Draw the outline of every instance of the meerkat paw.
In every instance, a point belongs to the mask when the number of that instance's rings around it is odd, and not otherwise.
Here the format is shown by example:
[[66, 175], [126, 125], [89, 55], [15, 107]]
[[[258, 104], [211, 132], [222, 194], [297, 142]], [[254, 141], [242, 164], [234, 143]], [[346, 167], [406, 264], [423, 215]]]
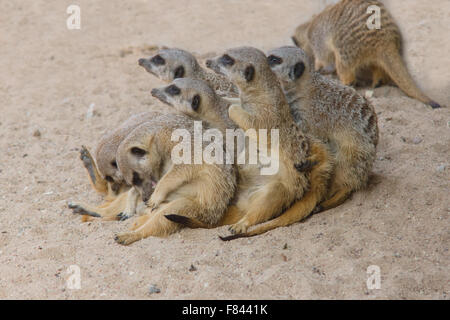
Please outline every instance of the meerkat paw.
[[135, 214], [131, 213], [125, 211], [120, 213], [117, 216], [117, 217], [119, 220], [120, 221], [124, 221], [130, 218]]
[[151, 196], [148, 202], [147, 201], [147, 206], [153, 210], [157, 209], [160, 205], [165, 199], [165, 195], [163, 193], [155, 191]]
[[72, 209], [73, 213], [76, 214], [84, 215], [88, 215], [92, 217], [101, 217], [101, 215], [95, 212], [90, 211], [83, 208], [82, 206], [75, 203], [69, 202], [68, 205], [69, 208]]
[[141, 240], [141, 237], [135, 232], [123, 232], [125, 233], [120, 233], [115, 235], [114, 239], [116, 243], [123, 245], [129, 245], [139, 240]]
[[83, 145], [81, 148], [80, 153], [80, 159], [82, 160], [83, 164], [88, 170], [92, 170], [92, 168], [94, 164], [92, 157], [90, 154], [90, 153], [87, 148]]
[[247, 231], [250, 226], [247, 220], [245, 219], [241, 219], [240, 221], [235, 224], [230, 226], [228, 230], [233, 234], [239, 234], [247, 232]]

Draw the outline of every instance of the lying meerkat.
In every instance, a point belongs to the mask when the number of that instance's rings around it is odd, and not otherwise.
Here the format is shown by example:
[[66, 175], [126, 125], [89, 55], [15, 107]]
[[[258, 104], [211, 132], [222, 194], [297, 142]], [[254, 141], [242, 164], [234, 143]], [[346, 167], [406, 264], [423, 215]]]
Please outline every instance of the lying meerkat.
[[[175, 164], [172, 158], [174, 152], [180, 152], [179, 143], [172, 141], [172, 133], [178, 129], [187, 130], [190, 139], [182, 142], [188, 144], [182, 153], [187, 152], [188, 160], [193, 163], [195, 159], [194, 140], [194, 120], [182, 114], [160, 116], [156, 121], [144, 123], [133, 131], [119, 146], [117, 154], [118, 166], [125, 180], [135, 188], [141, 195], [142, 199], [149, 207], [145, 216], [139, 218], [132, 231], [119, 234], [114, 238], [118, 243], [127, 245], [149, 236], [166, 236], [178, 230], [180, 225], [172, 222], [164, 217], [169, 214], [178, 214], [196, 219], [208, 225], [215, 225], [220, 222], [235, 192], [236, 178], [232, 165], [211, 164], [205, 163], [200, 164]], [[179, 89], [172, 86], [168, 94], [175, 95], [179, 94]]]
[[326, 210], [337, 206], [344, 202], [352, 193], [366, 186], [375, 158], [379, 135], [376, 114], [370, 103], [352, 88], [329, 79], [314, 71], [312, 62], [302, 49], [295, 47], [281, 47], [268, 52], [268, 62], [272, 69], [279, 79], [295, 120], [303, 131], [329, 144], [334, 158], [334, 168], [330, 191], [326, 201], [320, 204], [320, 209]]
[[154, 75], [165, 82], [169, 83], [178, 78], [190, 78], [204, 81], [207, 83], [222, 96], [237, 96], [238, 94], [237, 89], [234, 84], [222, 76], [208, 71], [201, 67], [196, 58], [191, 53], [184, 50], [172, 48], [173, 49], [162, 49], [155, 55], [147, 59], [141, 58], [138, 62], [140, 66], [144, 67], [146, 71]]
[[[328, 152], [321, 143], [315, 144], [315, 149], [311, 148], [310, 141], [300, 130], [294, 121], [284, 95], [277, 78], [270, 68], [264, 53], [254, 48], [242, 47], [228, 50], [220, 57], [207, 61], [207, 66], [215, 71], [223, 74], [236, 84], [240, 92], [241, 106], [233, 105], [229, 108], [229, 116], [242, 130], [255, 129], [266, 129], [272, 134], [271, 129], [277, 129], [279, 133], [279, 149], [276, 153], [276, 146], [271, 145], [271, 136], [264, 147], [271, 150], [271, 156], [279, 162], [279, 170], [271, 175], [261, 175], [260, 169], [261, 165], [244, 165], [239, 167], [239, 180], [236, 204], [237, 209], [243, 213], [243, 218], [229, 228], [232, 233], [245, 235], [223, 238], [227, 240], [246, 235], [247, 229], [252, 226], [269, 220], [279, 215], [296, 201], [305, 195], [304, 199], [295, 208], [284, 213], [271, 228], [292, 223], [302, 219], [311, 213], [314, 208], [322, 199], [326, 192], [329, 174], [331, 166], [321, 160], [329, 161]], [[316, 167], [323, 171], [317, 173], [314, 188], [310, 188], [310, 194], [305, 194], [309, 187], [308, 173], [303, 172], [302, 164], [315, 157], [322, 162]], [[257, 228], [258, 232], [264, 232], [270, 229]], [[323, 159], [319, 159], [319, 153], [327, 154]], [[257, 140], [262, 138], [256, 133]], [[317, 154], [310, 154], [313, 150]]]
[[[396, 84], [409, 96], [429, 105], [433, 108], [440, 108], [439, 104], [432, 100], [419, 89], [410, 75], [402, 58], [403, 43], [400, 31], [393, 18], [381, 2], [374, 0], [343, 0], [336, 4], [328, 7], [310, 21], [297, 27], [295, 33], [292, 38], [295, 44], [305, 50], [309, 56], [314, 57], [316, 70], [323, 68], [330, 69], [330, 65], [335, 66], [339, 78], [347, 86], [355, 83], [357, 73], [362, 70], [372, 69], [372, 86], [376, 87], [387, 83], [391, 80]], [[371, 5], [379, 6], [381, 14], [381, 29], [369, 28], [367, 22], [371, 14], [366, 11]]]
[[[124, 220], [135, 214], [138, 201], [138, 193], [126, 183], [117, 165], [116, 156], [117, 150], [120, 144], [127, 136], [131, 132], [138, 126], [162, 114], [161, 112], [153, 111], [133, 115], [116, 129], [104, 135], [100, 140], [97, 147], [95, 161], [86, 147], [83, 146], [81, 150], [81, 159], [87, 171], [92, 185], [95, 190], [101, 194], [106, 194], [105, 201], [102, 205], [96, 207], [90, 205], [79, 203], [69, 203], [69, 207], [76, 213], [93, 217], [100, 217], [107, 220], [116, 219]], [[86, 216], [83, 220], [88, 220]]]

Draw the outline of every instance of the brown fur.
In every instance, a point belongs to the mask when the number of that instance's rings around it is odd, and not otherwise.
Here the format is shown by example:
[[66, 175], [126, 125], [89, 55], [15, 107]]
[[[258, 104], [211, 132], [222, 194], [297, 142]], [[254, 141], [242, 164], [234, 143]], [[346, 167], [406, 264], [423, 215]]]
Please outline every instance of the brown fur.
[[[114, 130], [104, 135], [100, 140], [97, 147], [95, 162], [87, 148], [83, 146], [81, 152], [81, 159], [87, 171], [92, 187], [100, 194], [105, 195], [104, 202], [98, 206], [92, 206], [88, 204], [80, 203], [69, 203], [69, 207], [75, 213], [85, 215], [82, 219], [85, 221], [92, 220], [86, 216], [94, 217], [101, 217], [108, 220], [117, 219], [125, 219], [133, 215], [136, 209], [136, 199], [123, 196], [116, 202], [116, 198], [128, 191], [130, 187], [124, 180], [118, 168], [112, 164], [117, 164], [116, 159], [116, 153], [120, 143], [126, 138], [129, 133], [141, 124], [163, 113], [152, 111], [135, 115], [131, 117]], [[126, 195], [135, 195], [131, 189]]]
[[[372, 70], [372, 87], [385, 84], [391, 80], [401, 88], [407, 95], [435, 108], [441, 107], [423, 93], [417, 86], [408, 71], [402, 57], [403, 43], [400, 31], [393, 18], [382, 3], [376, 0], [343, 0], [335, 5], [327, 8], [308, 22], [298, 27], [293, 38], [296, 45], [304, 49], [306, 53], [315, 59], [315, 69], [319, 70], [334, 65], [341, 81], [346, 85], [354, 84], [358, 73], [363, 70]], [[371, 14], [367, 12], [367, 7], [375, 5], [381, 8], [381, 29], [368, 29], [367, 22]]]
[[[310, 140], [299, 130], [293, 119], [288, 105], [275, 75], [270, 69], [264, 54], [257, 49], [245, 47], [228, 50], [223, 56], [207, 61], [207, 66], [218, 72], [223, 73], [239, 87], [240, 92], [241, 106], [232, 105], [229, 110], [229, 116], [242, 130], [255, 129], [272, 129], [278, 129], [280, 142], [279, 151], [279, 169], [277, 174], [264, 176], [260, 174], [258, 166], [244, 165], [239, 168], [239, 180], [236, 204], [236, 209], [243, 213], [243, 218], [229, 228], [231, 232], [237, 234], [245, 233], [249, 227], [269, 220], [279, 215], [294, 202], [302, 197], [308, 189], [308, 173], [301, 172], [295, 168], [306, 161], [311, 154]], [[319, 200], [308, 206], [312, 210], [302, 212], [302, 216], [308, 216]], [[321, 194], [317, 194], [317, 198], [321, 198]], [[272, 147], [268, 143], [267, 148]], [[314, 192], [322, 188], [318, 188]]]
[[238, 94], [237, 89], [232, 82], [220, 75], [208, 71], [201, 67], [196, 58], [189, 52], [181, 49], [171, 48], [161, 50], [155, 55], [147, 59], [139, 59], [139, 65], [145, 68], [150, 73], [156, 76], [167, 83], [171, 82], [177, 78], [188, 78], [205, 81], [208, 85], [216, 91], [222, 96], [237, 96]]
[[[164, 217], [168, 214], [177, 214], [193, 218], [209, 225], [215, 225], [221, 220], [235, 192], [236, 177], [232, 165], [207, 164], [172, 164], [172, 149], [179, 143], [171, 141], [172, 132], [176, 129], [187, 129], [191, 135], [191, 145], [193, 149], [194, 123], [192, 118], [180, 114], [161, 116], [136, 128], [120, 145], [118, 151], [118, 165], [126, 181], [139, 191], [143, 200], [147, 203], [146, 217], [140, 218], [133, 227], [133, 231], [118, 234], [115, 239], [118, 243], [126, 245], [149, 236], [156, 236], [163, 237], [175, 232], [179, 229], [180, 225], [172, 222]], [[191, 149], [191, 160], [193, 162], [194, 153]]]
[[268, 52], [268, 60], [273, 70], [279, 78], [295, 119], [302, 130], [328, 144], [333, 154], [334, 167], [331, 187], [326, 201], [321, 203], [322, 209], [330, 209], [344, 202], [352, 192], [365, 187], [376, 156], [376, 148], [379, 136], [376, 113], [368, 101], [353, 89], [325, 77], [314, 71], [309, 57], [300, 48], [292, 47], [282, 47]]

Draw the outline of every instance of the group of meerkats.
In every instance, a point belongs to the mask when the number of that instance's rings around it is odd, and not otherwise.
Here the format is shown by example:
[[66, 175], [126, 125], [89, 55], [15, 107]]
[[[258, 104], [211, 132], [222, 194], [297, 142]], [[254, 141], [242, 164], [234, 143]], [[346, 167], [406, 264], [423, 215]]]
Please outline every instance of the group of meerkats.
[[[375, 110], [367, 100], [352, 88], [361, 76], [371, 77], [373, 87], [393, 82], [408, 95], [435, 108], [441, 107], [429, 98], [415, 85], [402, 59], [402, 41], [398, 27], [381, 2], [374, 0], [344, 0], [328, 7], [310, 21], [298, 27], [292, 39], [297, 46], [286, 46], [264, 53], [252, 47], [241, 47], [228, 50], [216, 58], [207, 60], [204, 69], [190, 52], [178, 49], [163, 49], [148, 59], [139, 59], [139, 66], [168, 84], [164, 87], [153, 89], [151, 94], [167, 106], [164, 112], [153, 110], [133, 116], [100, 139], [94, 159], [84, 146], [81, 151], [81, 158], [95, 190], [106, 197], [101, 206], [70, 203], [69, 207], [76, 213], [82, 214], [85, 221], [96, 217], [108, 220], [124, 220], [136, 215], [130, 231], [116, 234], [115, 241], [127, 245], [149, 236], [167, 236], [186, 226], [192, 228], [211, 228], [228, 225], [232, 235], [221, 238], [227, 240], [257, 235], [281, 226], [286, 226], [302, 220], [311, 214], [341, 205], [352, 193], [365, 187], [374, 162], [379, 135]], [[194, 121], [202, 121], [204, 128], [214, 128], [225, 134], [226, 129], [255, 129], [256, 134], [246, 138], [259, 140], [259, 129], [279, 129], [279, 171], [272, 175], [260, 175], [262, 163], [252, 164], [174, 164], [171, 158], [172, 150], [178, 144], [170, 138], [175, 129], [187, 129], [194, 139]], [[375, 4], [381, 8], [381, 29], [368, 29], [366, 22], [368, 18], [367, 7]], [[341, 82], [330, 79], [322, 74], [335, 71]], [[232, 150], [235, 158], [248, 149]], [[267, 137], [265, 147], [271, 149], [271, 139]]]

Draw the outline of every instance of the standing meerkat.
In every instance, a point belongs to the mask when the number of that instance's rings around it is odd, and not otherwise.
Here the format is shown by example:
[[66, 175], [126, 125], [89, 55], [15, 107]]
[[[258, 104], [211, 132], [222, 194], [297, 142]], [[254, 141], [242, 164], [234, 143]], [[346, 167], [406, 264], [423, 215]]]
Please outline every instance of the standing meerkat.
[[[143, 201], [148, 204], [147, 214], [139, 218], [132, 231], [119, 234], [115, 237], [116, 242], [127, 245], [149, 236], [166, 236], [178, 230], [181, 226], [167, 219], [164, 215], [177, 214], [198, 220], [208, 225], [215, 225], [219, 224], [235, 192], [236, 180], [234, 168], [230, 165], [204, 163], [194, 164], [195, 151], [194, 146], [194, 120], [183, 114], [160, 116], [155, 123], [145, 123], [137, 128], [120, 144], [117, 155], [119, 169], [126, 181], [134, 187], [141, 195]], [[185, 133], [189, 133], [186, 141], [187, 145], [182, 151], [191, 164], [177, 164], [172, 158], [174, 152], [180, 153], [180, 143], [172, 141], [172, 134], [176, 130], [181, 130]], [[168, 94], [175, 95], [179, 94], [179, 89], [172, 87]]]
[[163, 81], [169, 83], [178, 78], [190, 78], [204, 81], [222, 96], [229, 96], [234, 97], [238, 95], [237, 89], [232, 82], [220, 75], [208, 71], [201, 67], [197, 60], [190, 52], [180, 49], [173, 48], [171, 49], [162, 49], [155, 55], [147, 59], [141, 58], [138, 62], [140, 66], [144, 67], [146, 71], [154, 75]]
[[95, 160], [93, 158], [87, 148], [83, 146], [81, 150], [81, 159], [87, 171], [92, 185], [95, 190], [101, 194], [106, 195], [104, 203], [98, 207], [80, 203], [69, 203], [69, 207], [76, 213], [96, 217], [101, 217], [108, 220], [113, 219], [126, 219], [134, 214], [136, 210], [137, 200], [137, 193], [125, 181], [117, 165], [116, 156], [117, 150], [120, 144], [127, 136], [131, 132], [138, 126], [145, 122], [153, 119], [163, 113], [156, 111], [151, 111], [138, 114], [132, 116], [117, 128], [111, 132], [106, 133], [100, 140], [97, 146]]
[[352, 88], [329, 79], [314, 71], [312, 63], [304, 51], [296, 47], [282, 47], [268, 52], [268, 63], [279, 79], [295, 120], [303, 131], [317, 138], [330, 145], [334, 159], [334, 167], [328, 199], [319, 206], [324, 210], [338, 206], [348, 198], [352, 193], [366, 186], [375, 159], [379, 133], [376, 114], [369, 102]]
[[[239, 167], [239, 180], [236, 204], [237, 209], [243, 213], [243, 218], [229, 228], [232, 233], [241, 235], [224, 238], [226, 240], [246, 235], [249, 227], [265, 222], [279, 215], [296, 201], [304, 196], [309, 187], [308, 174], [303, 171], [303, 165], [311, 155], [312, 150], [309, 139], [302, 133], [294, 121], [284, 95], [277, 78], [270, 68], [265, 55], [257, 49], [249, 47], [242, 47], [228, 50], [222, 56], [207, 61], [207, 66], [215, 71], [225, 75], [239, 88], [241, 105], [232, 105], [229, 109], [229, 117], [243, 130], [254, 129], [266, 129], [270, 134], [265, 145], [259, 145], [260, 149], [270, 149], [272, 160], [278, 161], [278, 171], [269, 175], [262, 175], [260, 169], [262, 164], [254, 165], [247, 164]], [[321, 162], [320, 167], [324, 171], [316, 177], [324, 180], [316, 181], [320, 188], [310, 188], [311, 196], [304, 197], [305, 201], [291, 211], [287, 211], [277, 219], [271, 228], [292, 223], [300, 220], [309, 215], [325, 194], [330, 166]], [[272, 145], [272, 129], [278, 130], [279, 136], [278, 145]], [[252, 234], [264, 232], [270, 229], [255, 228]], [[257, 133], [250, 138], [261, 140], [261, 136]]]
[[[390, 79], [409, 96], [429, 105], [433, 108], [440, 108], [440, 105], [431, 99], [418, 88], [408, 71], [402, 57], [403, 43], [400, 31], [393, 18], [382, 3], [376, 0], [343, 0], [336, 4], [328, 7], [310, 21], [297, 27], [295, 33], [292, 38], [295, 44], [305, 50], [308, 55], [314, 58], [316, 70], [334, 65], [338, 76], [345, 85], [350, 85], [356, 83], [356, 76], [359, 71], [370, 69], [372, 73], [372, 86], [376, 87], [388, 83]], [[380, 15], [381, 29], [369, 28], [367, 24], [371, 14], [367, 9], [371, 6], [376, 6], [380, 8]]]

